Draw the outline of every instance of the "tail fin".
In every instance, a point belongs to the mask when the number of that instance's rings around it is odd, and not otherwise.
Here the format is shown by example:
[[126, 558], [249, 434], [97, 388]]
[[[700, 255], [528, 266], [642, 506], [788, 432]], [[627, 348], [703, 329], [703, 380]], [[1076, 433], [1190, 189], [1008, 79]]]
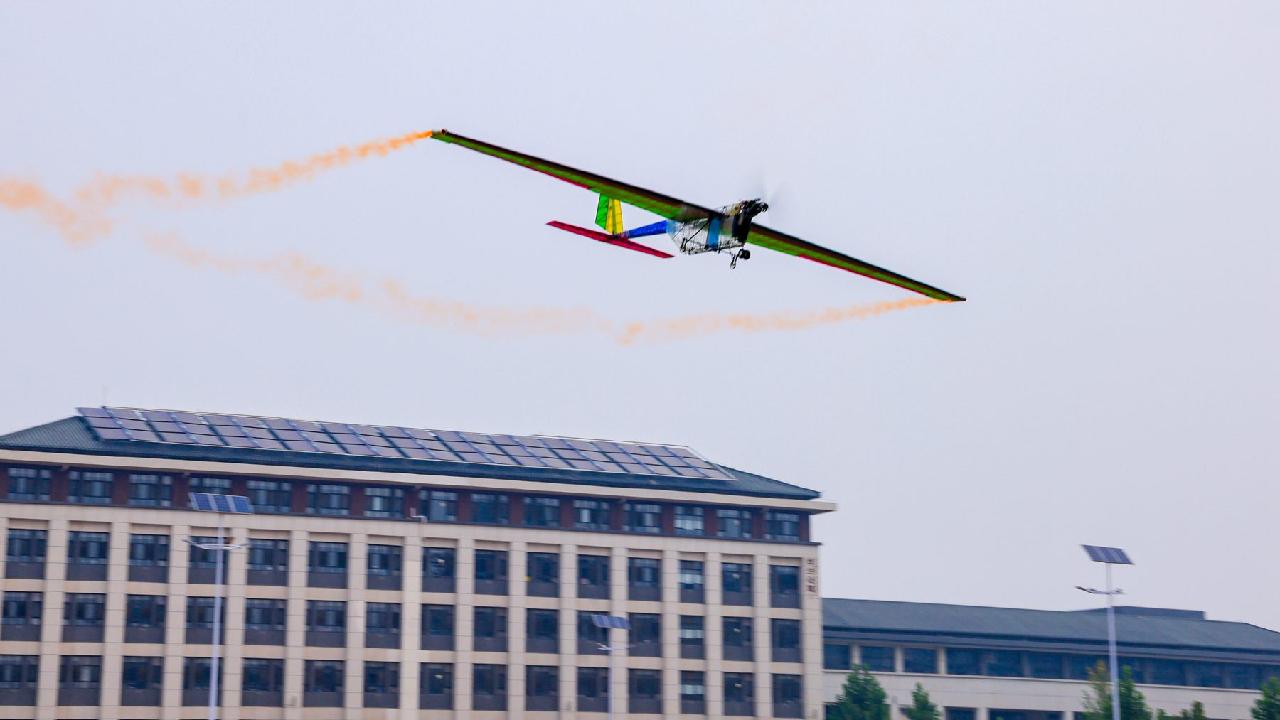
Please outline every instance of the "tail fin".
[[610, 235], [616, 235], [623, 232], [622, 206], [620, 201], [600, 194], [596, 215], [596, 224]]

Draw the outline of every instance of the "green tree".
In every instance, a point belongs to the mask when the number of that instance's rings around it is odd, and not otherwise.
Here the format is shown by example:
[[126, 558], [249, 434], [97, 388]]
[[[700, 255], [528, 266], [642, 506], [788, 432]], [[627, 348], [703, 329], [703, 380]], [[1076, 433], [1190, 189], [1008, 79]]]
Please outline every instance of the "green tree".
[[[1111, 686], [1107, 669], [1104, 663], [1100, 662], [1089, 673], [1090, 690], [1086, 692], [1084, 699], [1085, 720], [1112, 720]], [[1153, 713], [1146, 703], [1143, 694], [1136, 688], [1130, 668], [1124, 666], [1119, 683], [1120, 715], [1121, 720], [1153, 720]]]
[[912, 692], [912, 706], [906, 709], [904, 714], [911, 720], [940, 720], [940, 714], [938, 706], [932, 702], [929, 695], [920, 683], [917, 683]]
[[889, 715], [886, 694], [879, 682], [863, 667], [855, 665], [848, 675], [831, 711], [835, 720], [888, 720]]
[[1255, 703], [1251, 711], [1253, 720], [1280, 720], [1280, 678], [1272, 676], [1262, 686], [1262, 695]]
[[1194, 701], [1190, 709], [1180, 711], [1179, 716], [1179, 720], [1207, 720], [1204, 708], [1203, 703], [1199, 701]]

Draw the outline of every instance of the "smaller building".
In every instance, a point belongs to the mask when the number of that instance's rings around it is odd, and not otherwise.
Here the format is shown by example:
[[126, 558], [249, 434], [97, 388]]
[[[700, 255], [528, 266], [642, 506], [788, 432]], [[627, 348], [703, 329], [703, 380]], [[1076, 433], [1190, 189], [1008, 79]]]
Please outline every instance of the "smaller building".
[[[1090, 669], [1107, 659], [1108, 637], [1105, 610], [1056, 611], [830, 598], [823, 600], [825, 702], [832, 703], [839, 693], [848, 669], [856, 663], [868, 668], [885, 688], [897, 719], [910, 703], [912, 688], [920, 682], [949, 720], [1080, 720]], [[1200, 700], [1208, 717], [1217, 720], [1247, 720], [1263, 680], [1280, 676], [1280, 633], [1245, 623], [1209, 620], [1202, 611], [1120, 606], [1117, 610], [1118, 650], [1122, 667], [1129, 668], [1151, 708], [1175, 713]]]

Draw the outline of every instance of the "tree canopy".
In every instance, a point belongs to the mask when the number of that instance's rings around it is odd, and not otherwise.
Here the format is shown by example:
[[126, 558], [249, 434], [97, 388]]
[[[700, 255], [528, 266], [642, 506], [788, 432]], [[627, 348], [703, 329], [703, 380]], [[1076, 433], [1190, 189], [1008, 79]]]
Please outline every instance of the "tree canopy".
[[916, 683], [912, 693], [912, 705], [905, 710], [905, 715], [911, 720], [940, 720], [941, 715], [938, 706], [932, 702], [930, 696], [920, 683]]
[[854, 666], [848, 675], [840, 693], [831, 709], [831, 716], [836, 720], [888, 720], [889, 715], [886, 694], [879, 682], [862, 666]]
[[1280, 679], [1272, 675], [1262, 686], [1262, 695], [1255, 703], [1250, 712], [1254, 720], [1280, 720]]
[[[1086, 720], [1112, 720], [1112, 709], [1111, 686], [1108, 671], [1104, 663], [1100, 662], [1090, 672], [1089, 677], [1090, 689], [1085, 693], [1084, 706]], [[1120, 720], [1153, 720], [1153, 714], [1141, 692], [1137, 690], [1130, 668], [1124, 667], [1119, 684]]]

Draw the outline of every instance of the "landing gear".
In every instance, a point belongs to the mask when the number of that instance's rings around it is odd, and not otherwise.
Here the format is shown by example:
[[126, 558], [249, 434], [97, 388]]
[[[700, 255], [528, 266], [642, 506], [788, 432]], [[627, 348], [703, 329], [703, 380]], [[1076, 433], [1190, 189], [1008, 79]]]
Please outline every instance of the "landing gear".
[[739, 260], [749, 260], [751, 256], [750, 250], [744, 247], [740, 249], [731, 256], [730, 269], [735, 269]]

